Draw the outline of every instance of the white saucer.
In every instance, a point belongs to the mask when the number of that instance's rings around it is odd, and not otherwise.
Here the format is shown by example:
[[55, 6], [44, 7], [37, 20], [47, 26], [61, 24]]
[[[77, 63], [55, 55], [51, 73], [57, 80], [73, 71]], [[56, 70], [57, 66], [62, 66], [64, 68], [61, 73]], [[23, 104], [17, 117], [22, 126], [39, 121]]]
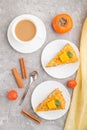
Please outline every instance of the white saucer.
[[[14, 19], [9, 26], [7, 33], [8, 40], [11, 46], [17, 51], [21, 53], [31, 53], [39, 49], [44, 43], [46, 39], [46, 29], [44, 24], [38, 17], [31, 15], [25, 14], [20, 16], [19, 16]], [[19, 43], [13, 36], [12, 32], [12, 28], [16, 21], [17, 23], [18, 20], [22, 20], [20, 19], [27, 19], [32, 21], [35, 25], [37, 29], [37, 35], [33, 39], [28, 42], [30, 43]]]
[[[56, 40], [49, 43], [44, 49], [42, 53], [41, 60], [42, 65], [45, 71], [51, 76], [55, 78], [60, 78], [58, 79], [65, 78], [66, 78], [74, 74], [77, 70], [79, 66], [80, 60], [79, 55], [79, 51], [75, 44], [72, 43], [72, 42], [65, 40], [63, 40], [59, 39], [61, 40]], [[59, 51], [66, 45], [64, 44], [66, 44], [69, 43], [74, 49], [78, 57], [78, 61], [74, 63], [65, 64], [63, 65], [59, 65], [55, 67], [49, 67], [47, 68], [45, 67], [46, 65], [58, 52]]]
[[37, 86], [34, 90], [31, 98], [31, 103], [34, 111], [38, 105], [48, 96], [51, 92], [57, 88], [59, 88], [60, 91], [62, 91], [62, 93], [65, 99], [66, 103], [65, 109], [61, 110], [55, 110], [44, 112], [37, 112], [36, 114], [41, 117], [48, 120], [53, 120], [57, 119], [61, 117], [66, 113], [69, 108], [70, 102], [70, 96], [66, 88], [60, 83], [56, 81], [47, 81], [43, 82]]

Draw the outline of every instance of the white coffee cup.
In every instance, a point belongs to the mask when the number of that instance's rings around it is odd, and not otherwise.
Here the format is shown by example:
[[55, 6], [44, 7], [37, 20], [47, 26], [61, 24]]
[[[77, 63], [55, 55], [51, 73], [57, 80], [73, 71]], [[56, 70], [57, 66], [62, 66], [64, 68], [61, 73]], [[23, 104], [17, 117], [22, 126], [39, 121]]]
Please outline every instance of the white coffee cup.
[[[30, 18], [26, 18], [22, 17], [20, 18], [19, 16], [18, 19], [17, 18], [13, 25], [12, 30], [12, 34], [16, 41], [20, 43], [28, 43], [32, 40], [37, 36], [37, 26], [36, 26], [34, 21], [29, 19]], [[27, 20], [33, 23], [36, 29], [35, 34], [32, 39], [30, 39], [27, 41], [20, 40], [17, 36], [15, 32], [15, 29], [18, 23], [22, 21], [23, 20]]]

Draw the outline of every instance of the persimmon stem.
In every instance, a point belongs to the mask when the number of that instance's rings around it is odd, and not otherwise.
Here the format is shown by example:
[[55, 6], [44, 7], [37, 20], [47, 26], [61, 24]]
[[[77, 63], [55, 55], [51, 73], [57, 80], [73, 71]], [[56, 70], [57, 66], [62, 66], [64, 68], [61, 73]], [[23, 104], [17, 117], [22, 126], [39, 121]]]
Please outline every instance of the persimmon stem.
[[58, 20], [58, 25], [61, 26], [65, 26], [66, 22], [67, 24], [67, 19], [66, 19], [62, 17], [63, 18], [60, 18], [59, 22]]

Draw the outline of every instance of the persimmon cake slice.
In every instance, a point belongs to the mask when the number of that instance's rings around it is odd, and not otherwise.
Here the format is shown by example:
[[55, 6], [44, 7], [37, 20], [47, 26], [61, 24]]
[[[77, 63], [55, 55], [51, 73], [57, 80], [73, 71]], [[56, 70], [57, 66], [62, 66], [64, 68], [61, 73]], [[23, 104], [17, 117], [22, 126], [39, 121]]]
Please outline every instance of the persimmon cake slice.
[[73, 63], [78, 61], [78, 58], [75, 51], [72, 46], [68, 43], [56, 54], [56, 56], [47, 63], [46, 67], [50, 67], [57, 66], [63, 64]]
[[47, 111], [52, 110], [56, 110], [65, 109], [66, 102], [63, 96], [61, 91], [58, 89], [53, 90], [55, 91], [51, 91], [53, 92], [49, 94], [46, 99], [41, 102], [37, 107], [35, 110], [35, 112]]

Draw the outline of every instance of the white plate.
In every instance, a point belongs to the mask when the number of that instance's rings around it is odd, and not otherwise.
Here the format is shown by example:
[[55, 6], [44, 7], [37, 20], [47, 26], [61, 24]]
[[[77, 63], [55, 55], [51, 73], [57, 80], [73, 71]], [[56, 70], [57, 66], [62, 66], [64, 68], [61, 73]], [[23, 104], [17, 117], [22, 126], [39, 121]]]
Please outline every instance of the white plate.
[[[44, 44], [46, 37], [46, 29], [44, 24], [38, 17], [31, 15], [25, 14], [20, 16], [19, 16], [14, 19], [9, 26], [7, 33], [8, 40], [11, 46], [17, 51], [23, 53], [31, 53], [37, 50]], [[16, 21], [17, 23], [18, 20], [22, 20], [23, 19], [27, 19], [32, 21], [35, 25], [37, 29], [37, 35], [33, 39], [28, 42], [30, 43], [20, 43], [14, 38], [12, 33], [12, 29]]]
[[80, 62], [78, 59], [78, 62], [72, 63], [61, 65], [59, 65], [55, 67], [49, 67], [47, 68], [45, 67], [46, 65], [57, 53], [59, 51], [65, 46], [65, 44], [69, 43], [74, 49], [78, 57], [79, 60], [80, 59], [79, 56], [79, 51], [75, 44], [72, 43], [72, 42], [65, 40], [63, 40], [59, 39], [61, 40], [56, 40], [49, 43], [44, 49], [42, 53], [41, 60], [42, 65], [45, 71], [51, 76], [55, 78], [66, 78], [74, 74], [77, 70], [79, 66], [79, 62]]
[[55, 110], [44, 112], [37, 112], [36, 114], [41, 117], [48, 120], [54, 120], [59, 118], [63, 116], [67, 111], [69, 107], [70, 103], [70, 96], [66, 88], [60, 83], [56, 81], [46, 81], [40, 84], [34, 89], [31, 99], [32, 106], [34, 110], [35, 110], [39, 103], [41, 103], [51, 92], [57, 88], [59, 88], [59, 90], [61, 90], [64, 97], [66, 101], [66, 105], [64, 110]]

